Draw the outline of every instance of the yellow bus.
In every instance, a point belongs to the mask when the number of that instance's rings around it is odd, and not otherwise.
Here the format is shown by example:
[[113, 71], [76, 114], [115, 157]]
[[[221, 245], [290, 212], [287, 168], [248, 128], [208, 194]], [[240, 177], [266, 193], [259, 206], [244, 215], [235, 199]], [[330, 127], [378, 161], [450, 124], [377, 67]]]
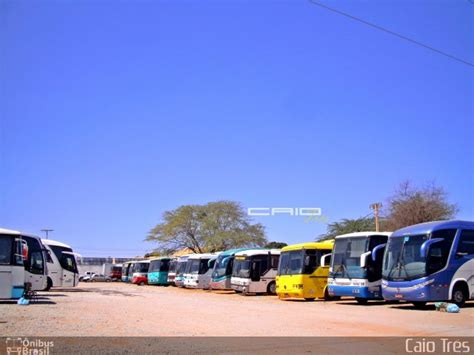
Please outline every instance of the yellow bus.
[[[329, 270], [329, 262], [323, 259], [329, 258], [333, 248], [334, 240], [305, 243], [292, 245], [282, 248], [276, 280], [276, 292], [280, 299], [301, 298], [311, 302], [316, 298], [321, 298], [330, 299], [327, 289], [327, 282]], [[321, 266], [321, 261], [328, 266]]]

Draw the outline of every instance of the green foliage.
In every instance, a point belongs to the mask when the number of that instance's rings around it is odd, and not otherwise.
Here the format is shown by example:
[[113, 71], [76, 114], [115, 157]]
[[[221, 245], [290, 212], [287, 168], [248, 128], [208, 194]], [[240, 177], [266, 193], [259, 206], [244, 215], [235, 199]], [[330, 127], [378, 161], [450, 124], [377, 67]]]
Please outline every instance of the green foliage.
[[[435, 185], [433, 183], [423, 187], [415, 187], [408, 181], [404, 181], [399, 186], [394, 195], [388, 199], [385, 217], [380, 217], [379, 221], [380, 231], [393, 231], [414, 224], [439, 220], [445, 220], [454, 218], [458, 210], [456, 204], [450, 204], [447, 200], [447, 194], [443, 188]], [[329, 224], [326, 233], [317, 238], [319, 240], [331, 239], [338, 235], [362, 231], [375, 231], [375, 225], [374, 216], [355, 219], [343, 219], [340, 221]]]
[[288, 244], [283, 242], [279, 242], [273, 241], [268, 243], [263, 247], [270, 249], [280, 249], [284, 247], [288, 246]]
[[213, 252], [232, 248], [262, 246], [267, 242], [265, 235], [264, 228], [261, 224], [252, 224], [250, 219], [242, 207], [237, 202], [229, 201], [209, 202], [205, 205], [184, 205], [172, 211], [168, 211], [163, 214], [163, 222], [156, 225], [149, 233], [146, 240], [158, 243], [158, 249], [169, 253], [187, 248], [196, 253]]
[[353, 219], [342, 219], [341, 221], [328, 224], [327, 231], [326, 233], [320, 236], [317, 240], [325, 240], [332, 239], [339, 235], [356, 232], [367, 231], [375, 231], [375, 223], [373, 218], [365, 217], [361, 218]]

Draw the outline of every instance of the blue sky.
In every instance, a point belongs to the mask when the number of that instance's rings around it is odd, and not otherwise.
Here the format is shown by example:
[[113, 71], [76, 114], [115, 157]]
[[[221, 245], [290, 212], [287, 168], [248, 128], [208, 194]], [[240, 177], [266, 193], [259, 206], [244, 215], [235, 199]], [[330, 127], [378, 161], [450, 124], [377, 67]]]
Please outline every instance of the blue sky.
[[[154, 248], [143, 240], [148, 230], [160, 221], [163, 212], [181, 205], [227, 199], [239, 201], [246, 207], [321, 207], [329, 221], [368, 215], [371, 202], [384, 201], [404, 178], [419, 184], [434, 180], [449, 192], [449, 200], [460, 205], [459, 218], [474, 220], [473, 68], [303, 1], [37, 1], [4, 1], [0, 1], [0, 226], [36, 233], [45, 226], [55, 229], [51, 237], [71, 244], [84, 255], [133, 256]], [[473, 63], [474, 59], [474, 6], [465, 0], [427, 1], [371, 1], [323, 0], [325, 4], [383, 26]], [[256, 219], [265, 225], [269, 239], [291, 243], [309, 241], [326, 230], [323, 223], [305, 223], [301, 218], [281, 216]]]

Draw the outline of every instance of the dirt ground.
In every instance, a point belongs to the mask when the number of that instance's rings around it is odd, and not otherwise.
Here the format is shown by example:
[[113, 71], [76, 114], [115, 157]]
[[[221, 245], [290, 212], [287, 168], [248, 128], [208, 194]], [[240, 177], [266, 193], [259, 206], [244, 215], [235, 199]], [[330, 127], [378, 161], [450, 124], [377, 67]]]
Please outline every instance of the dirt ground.
[[141, 286], [119, 283], [81, 283], [78, 287], [69, 289], [54, 289], [50, 292], [40, 292], [38, 301], [28, 306], [20, 306], [13, 302], [0, 302], [0, 335], [5, 336], [219, 336], [474, 336], [474, 303], [469, 304], [458, 314], [436, 312], [433, 307], [424, 310], [416, 310], [409, 304], [387, 304], [380, 302], [359, 305], [350, 300], [323, 302], [283, 301], [274, 296], [242, 296], [234, 293], [181, 289], [171, 287]]

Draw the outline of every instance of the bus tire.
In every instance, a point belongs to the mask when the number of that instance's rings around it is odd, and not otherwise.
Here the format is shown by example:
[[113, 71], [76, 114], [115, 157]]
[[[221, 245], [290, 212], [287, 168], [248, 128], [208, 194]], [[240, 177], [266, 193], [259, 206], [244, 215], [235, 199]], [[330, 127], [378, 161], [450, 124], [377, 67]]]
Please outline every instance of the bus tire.
[[425, 309], [426, 305], [427, 302], [421, 301], [415, 301], [417, 302], [412, 302], [415, 308], [418, 309]]
[[49, 276], [47, 279], [47, 285], [45, 289], [43, 290], [45, 291], [49, 291], [53, 285], [52, 279]]
[[277, 282], [274, 281], [270, 282], [267, 286], [267, 293], [271, 295], [275, 295], [276, 293], [276, 283]]
[[331, 296], [330, 297], [329, 292], [327, 286], [324, 293], [324, 300], [326, 301], [330, 301], [339, 300], [340, 298], [341, 297]]
[[357, 303], [361, 305], [366, 305], [368, 302], [368, 300], [364, 298], [356, 298]]
[[140, 286], [144, 286], [145, 284], [144, 280], [143, 282], [142, 280], [138, 285]]
[[458, 283], [454, 286], [452, 296], [452, 302], [456, 304], [456, 305], [460, 307], [464, 306], [466, 300], [468, 296], [468, 292], [466, 284], [462, 283]]

